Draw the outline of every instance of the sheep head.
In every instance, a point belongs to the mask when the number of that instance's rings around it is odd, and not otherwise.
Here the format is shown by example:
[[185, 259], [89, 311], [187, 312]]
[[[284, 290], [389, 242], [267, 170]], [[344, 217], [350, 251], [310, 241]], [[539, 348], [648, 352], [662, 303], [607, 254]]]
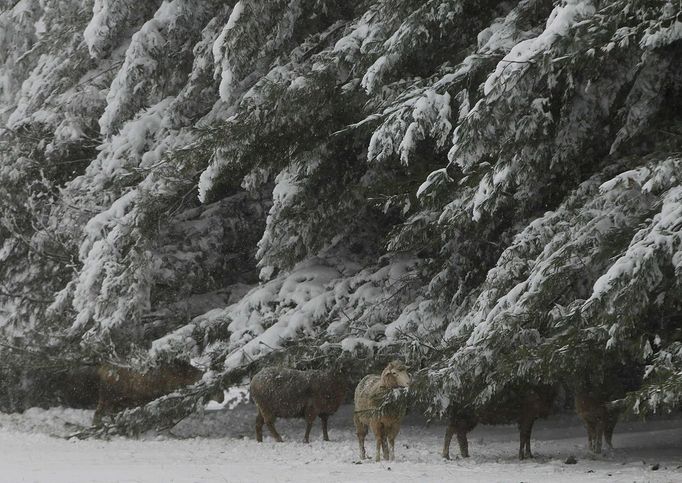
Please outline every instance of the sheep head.
[[411, 379], [409, 372], [408, 374], [407, 368], [401, 361], [392, 361], [386, 366], [381, 375], [381, 385], [386, 388], [406, 387], [410, 385]]

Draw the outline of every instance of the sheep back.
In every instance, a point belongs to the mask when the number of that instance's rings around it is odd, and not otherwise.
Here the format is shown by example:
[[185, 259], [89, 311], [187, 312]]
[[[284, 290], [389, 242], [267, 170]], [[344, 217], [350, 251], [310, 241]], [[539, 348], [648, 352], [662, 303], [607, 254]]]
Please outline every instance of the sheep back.
[[197, 382], [202, 377], [202, 371], [188, 364], [177, 364], [153, 369], [143, 373], [130, 369], [111, 366], [107, 365], [101, 366], [98, 370], [100, 384], [99, 405], [115, 405], [121, 407], [131, 407], [144, 404], [184, 386]]
[[286, 368], [270, 367], [262, 370], [253, 377], [250, 386], [251, 396], [261, 411], [270, 416], [288, 418], [295, 418], [304, 417], [306, 408], [315, 407], [318, 414], [332, 414], [336, 412], [343, 401], [345, 393], [345, 386], [335, 379], [332, 374], [322, 371], [302, 371]]
[[505, 424], [519, 421], [525, 418], [544, 418], [550, 414], [557, 390], [552, 386], [538, 386], [529, 387], [518, 387], [502, 393], [493, 399], [487, 404], [473, 411], [469, 410], [461, 411], [457, 416], [461, 418], [490, 425]]

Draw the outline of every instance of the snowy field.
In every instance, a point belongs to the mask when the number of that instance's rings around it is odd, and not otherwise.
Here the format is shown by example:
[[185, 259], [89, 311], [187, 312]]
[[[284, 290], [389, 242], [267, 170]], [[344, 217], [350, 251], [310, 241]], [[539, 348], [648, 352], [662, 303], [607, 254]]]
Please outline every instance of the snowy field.
[[[110, 441], [65, 439], [59, 437], [70, 433], [89, 422], [93, 412], [58, 408], [49, 410], [32, 409], [21, 415], [0, 415], [0, 481], [5, 482], [258, 482], [262, 481], [333, 482], [435, 482], [439, 481], [492, 482], [682, 482], [682, 420], [620, 423], [616, 430], [613, 453], [600, 457], [590, 456], [585, 447], [585, 432], [576, 417], [561, 416], [537, 423], [533, 443], [535, 460], [520, 462], [516, 459], [518, 434], [514, 426], [479, 427], [470, 434], [471, 459], [441, 460], [440, 453], [444, 428], [439, 423], [428, 426], [416, 418], [406, 419], [397, 443], [395, 462], [358, 461], [356, 440], [352, 426], [350, 406], [345, 406], [330, 421], [330, 442], [322, 442], [319, 424], [314, 428], [310, 444], [301, 443], [304, 428], [301, 420], [279, 421], [278, 428], [287, 442], [278, 445], [268, 438], [260, 445], [253, 438], [254, 406], [244, 405], [232, 411], [207, 412], [203, 418], [196, 416], [180, 423], [171, 434], [146, 436], [138, 440], [116, 438]], [[578, 460], [576, 465], [563, 463], [570, 454]], [[373, 440], [368, 439], [368, 453], [374, 454]]]

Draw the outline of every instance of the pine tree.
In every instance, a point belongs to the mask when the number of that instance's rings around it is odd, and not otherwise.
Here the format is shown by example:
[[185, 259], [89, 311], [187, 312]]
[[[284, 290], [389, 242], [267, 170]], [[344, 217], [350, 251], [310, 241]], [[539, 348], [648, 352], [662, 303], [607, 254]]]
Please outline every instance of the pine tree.
[[20, 1], [0, 9], [0, 73], [0, 174], [1, 218], [0, 316], [4, 339], [52, 357], [57, 347], [94, 360], [116, 360], [140, 366], [193, 357], [216, 371], [193, 388], [117, 417], [115, 430], [134, 431], [182, 418], [212, 386], [237, 380], [279, 356], [292, 366], [356, 355], [374, 358], [403, 357], [424, 370], [415, 395], [440, 412], [454, 396], [480, 405], [510, 384], [571, 382], [584, 370], [604, 371], [611, 360], [648, 365], [643, 388], [629, 399], [641, 411], [674, 407], [681, 398], [680, 280], [682, 253], [680, 194], [682, 124], [679, 119], [682, 80], [679, 0], [522, 0], [514, 2], [459, 0], [379, 0], [336, 2], [324, 0], [197, 2], [182, 0], [146, 2], [87, 0]]

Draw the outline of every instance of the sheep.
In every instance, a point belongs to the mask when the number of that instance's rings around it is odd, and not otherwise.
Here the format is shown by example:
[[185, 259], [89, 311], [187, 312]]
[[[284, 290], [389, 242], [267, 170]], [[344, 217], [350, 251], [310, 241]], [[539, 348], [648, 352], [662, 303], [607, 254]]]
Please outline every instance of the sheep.
[[612, 441], [613, 432], [621, 411], [620, 408], [607, 405], [610, 398], [602, 393], [586, 390], [577, 390], [575, 394], [575, 407], [577, 415], [584, 421], [588, 434], [588, 446], [589, 450], [597, 454], [601, 453], [603, 439], [609, 448], [613, 448]]
[[311, 428], [318, 415], [322, 421], [323, 441], [329, 441], [328, 430], [328, 418], [337, 411], [344, 399], [346, 391], [346, 381], [340, 371], [335, 369], [326, 371], [316, 370], [303, 371], [279, 367], [268, 367], [257, 373], [252, 379], [250, 385], [251, 396], [257, 407], [258, 413], [256, 420], [256, 440], [261, 443], [263, 439], [262, 427], [265, 423], [277, 443], [283, 441], [273, 424], [277, 417], [288, 418], [304, 418], [307, 423], [303, 442], [308, 443]]
[[605, 373], [597, 379], [596, 374], [586, 374], [576, 387], [575, 392], [575, 411], [585, 424], [588, 434], [588, 449], [597, 454], [601, 454], [603, 441], [611, 450], [613, 447], [612, 442], [613, 432], [621, 413], [625, 408], [621, 401], [616, 403], [610, 402], [615, 399], [619, 400], [626, 396], [627, 392], [635, 390], [641, 386], [643, 368], [636, 364], [611, 364], [604, 369]]
[[399, 361], [394, 361], [389, 363], [380, 375], [367, 375], [359, 383], [356, 388], [354, 398], [354, 419], [359, 445], [361, 459], [367, 458], [364, 443], [368, 428], [370, 426], [376, 438], [376, 462], [380, 461], [382, 448], [384, 460], [395, 460], [394, 448], [396, 437], [406, 410], [402, 405], [387, 405], [383, 403], [387, 394], [396, 388], [409, 386], [411, 378], [405, 365]]
[[469, 456], [467, 435], [479, 422], [485, 424], [504, 424], [514, 421], [518, 423], [520, 434], [519, 459], [533, 458], [530, 442], [533, 424], [537, 418], [549, 416], [557, 392], [555, 387], [543, 385], [519, 388], [515, 388], [481, 408], [471, 410], [452, 405], [449, 410], [450, 414], [449, 423], [446, 431], [442, 455], [446, 459], [450, 459], [449, 449], [453, 434], [457, 435], [461, 456], [465, 458]]
[[[126, 368], [107, 365], [100, 366], [98, 370], [99, 382], [99, 397], [93, 420], [94, 425], [101, 424], [103, 416], [108, 416], [125, 409], [142, 405], [180, 388], [197, 382], [202, 378], [203, 372], [184, 361], [176, 361], [171, 364], [152, 369], [144, 373]], [[211, 399], [222, 402], [224, 398], [224, 392], [220, 389], [209, 395]]]

